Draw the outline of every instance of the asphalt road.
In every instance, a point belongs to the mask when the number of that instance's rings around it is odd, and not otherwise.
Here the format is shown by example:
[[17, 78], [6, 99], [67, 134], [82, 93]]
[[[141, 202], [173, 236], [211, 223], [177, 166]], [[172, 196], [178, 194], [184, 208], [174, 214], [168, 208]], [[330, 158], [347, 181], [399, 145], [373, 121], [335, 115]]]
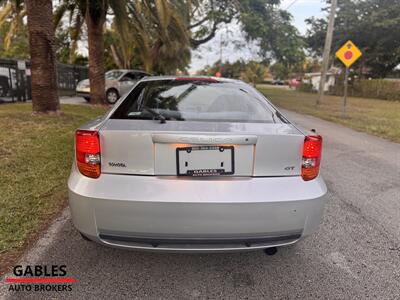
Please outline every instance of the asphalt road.
[[[322, 172], [329, 188], [329, 198], [323, 222], [318, 233], [293, 246], [280, 249], [275, 256], [266, 256], [262, 251], [233, 254], [165, 254], [132, 252], [108, 248], [82, 240], [71, 224], [68, 211], [52, 226], [47, 234], [23, 261], [32, 264], [67, 264], [68, 275], [79, 280], [72, 287], [72, 291], [59, 293], [51, 292], [42, 293], [22, 292], [9, 294], [7, 298], [16, 299], [30, 298], [117, 299], [121, 298], [144, 299], [216, 299], [262, 299], [400, 299], [400, 145], [314, 118], [287, 112], [290, 118], [306, 128], [316, 128], [325, 138]], [[0, 294], [5, 297], [7, 286], [2, 284]]]

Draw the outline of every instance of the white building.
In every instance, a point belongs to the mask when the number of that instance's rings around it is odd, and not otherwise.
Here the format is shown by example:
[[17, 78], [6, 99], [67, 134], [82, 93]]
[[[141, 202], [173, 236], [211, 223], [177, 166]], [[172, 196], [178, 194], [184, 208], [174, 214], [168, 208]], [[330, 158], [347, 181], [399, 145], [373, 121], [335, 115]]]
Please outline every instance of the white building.
[[[307, 83], [312, 85], [313, 90], [318, 91], [319, 89], [320, 82], [321, 78], [321, 73], [319, 72], [315, 72], [317, 73], [307, 73], [304, 75], [303, 82]], [[329, 91], [329, 88], [335, 85], [336, 81], [337, 73], [333, 72], [328, 72], [326, 76], [326, 80], [324, 90], [325, 92]]]

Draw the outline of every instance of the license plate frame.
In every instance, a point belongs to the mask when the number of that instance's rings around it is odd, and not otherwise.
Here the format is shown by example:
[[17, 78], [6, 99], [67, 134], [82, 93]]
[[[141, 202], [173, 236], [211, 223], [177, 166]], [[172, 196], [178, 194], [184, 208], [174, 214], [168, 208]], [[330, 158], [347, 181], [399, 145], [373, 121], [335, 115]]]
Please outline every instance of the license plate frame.
[[[234, 146], [222, 146], [216, 145], [214, 146], [198, 146], [180, 147], [176, 148], [176, 156], [177, 176], [199, 177], [212, 176], [222, 176], [233, 175], [235, 172], [235, 165], [234, 163], [235, 159], [234, 150]], [[190, 153], [193, 151], [218, 151], [222, 152], [226, 150], [229, 150], [231, 154], [230, 156], [231, 158], [231, 166], [230, 170], [219, 168], [209, 168], [201, 169], [187, 170], [186, 173], [181, 173], [180, 160], [180, 153], [184, 151]]]

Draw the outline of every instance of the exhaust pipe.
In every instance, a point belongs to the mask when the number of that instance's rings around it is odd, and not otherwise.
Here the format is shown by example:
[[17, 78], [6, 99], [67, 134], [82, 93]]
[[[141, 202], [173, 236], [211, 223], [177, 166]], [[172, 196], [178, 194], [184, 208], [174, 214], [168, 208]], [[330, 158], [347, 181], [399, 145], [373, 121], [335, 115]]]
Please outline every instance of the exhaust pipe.
[[272, 247], [264, 249], [264, 251], [268, 256], [272, 256], [276, 254], [278, 250], [277, 251], [277, 247]]

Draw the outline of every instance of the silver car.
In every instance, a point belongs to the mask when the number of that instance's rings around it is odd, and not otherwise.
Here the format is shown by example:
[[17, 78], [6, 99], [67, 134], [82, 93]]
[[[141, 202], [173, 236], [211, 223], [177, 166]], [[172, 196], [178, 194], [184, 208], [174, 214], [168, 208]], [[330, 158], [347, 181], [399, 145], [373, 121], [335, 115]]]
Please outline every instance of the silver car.
[[[147, 76], [151, 75], [147, 73], [139, 70], [127, 70], [119, 69], [117, 70], [111, 70], [105, 73], [106, 101], [110, 104], [115, 104], [118, 99], [123, 95], [129, 91], [139, 80]], [[86, 101], [90, 101], [90, 87], [89, 78], [81, 81], [77, 84], [76, 91], [77, 96], [83, 97]]]
[[229, 79], [202, 77], [149, 77], [142, 80], [104, 116], [76, 130], [76, 154], [68, 184], [70, 206], [74, 224], [84, 238], [114, 247], [160, 251], [234, 251], [265, 248], [267, 253], [275, 253], [277, 246], [290, 245], [311, 234], [317, 229], [323, 213], [327, 188], [319, 172], [321, 157], [322, 138], [314, 133], [300, 129], [289, 121], [259, 92], [243, 82]]

